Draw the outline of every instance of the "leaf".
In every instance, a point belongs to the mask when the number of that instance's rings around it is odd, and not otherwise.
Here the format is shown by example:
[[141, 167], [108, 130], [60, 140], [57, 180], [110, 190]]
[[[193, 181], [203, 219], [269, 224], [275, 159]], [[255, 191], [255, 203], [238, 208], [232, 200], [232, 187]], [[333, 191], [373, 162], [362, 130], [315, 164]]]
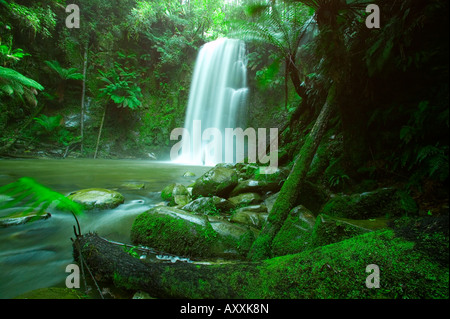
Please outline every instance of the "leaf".
[[69, 211], [76, 215], [83, 215], [83, 208], [78, 204], [63, 195], [48, 188], [27, 177], [23, 177], [17, 181], [6, 185], [0, 188], [0, 195], [4, 195], [1, 199], [6, 197], [6, 200], [0, 200], [0, 210], [7, 209], [19, 205], [28, 205], [30, 208], [23, 213], [27, 213], [31, 211], [36, 211], [38, 216], [44, 214], [46, 209], [51, 205], [54, 205], [54, 207], [63, 211]]

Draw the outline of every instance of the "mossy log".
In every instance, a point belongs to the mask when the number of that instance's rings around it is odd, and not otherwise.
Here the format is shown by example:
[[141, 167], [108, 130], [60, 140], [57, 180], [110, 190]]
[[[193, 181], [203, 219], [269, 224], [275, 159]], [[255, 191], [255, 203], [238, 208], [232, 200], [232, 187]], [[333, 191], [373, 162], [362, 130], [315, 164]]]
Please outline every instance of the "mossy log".
[[[89, 234], [78, 237], [74, 243], [74, 257], [79, 256], [79, 248], [85, 261], [97, 279], [112, 282], [118, 287], [148, 292], [152, 297], [161, 298], [224, 299], [312, 299], [335, 298], [343, 299], [400, 298], [448, 298], [448, 266], [432, 260], [412, 242], [396, 236], [393, 230], [388, 229], [368, 233], [337, 243], [316, 248], [292, 255], [288, 255], [257, 262], [190, 263], [180, 262], [173, 263], [153, 262], [139, 259], [130, 255], [119, 246], [112, 244], [94, 234]], [[380, 287], [371, 289], [365, 285], [368, 277], [367, 266], [374, 264], [379, 267]]]

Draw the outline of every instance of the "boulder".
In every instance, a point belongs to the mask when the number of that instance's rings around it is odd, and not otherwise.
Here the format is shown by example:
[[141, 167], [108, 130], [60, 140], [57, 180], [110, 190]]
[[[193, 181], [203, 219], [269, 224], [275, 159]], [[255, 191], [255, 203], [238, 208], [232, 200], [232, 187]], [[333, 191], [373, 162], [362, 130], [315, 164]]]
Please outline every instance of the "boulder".
[[233, 215], [230, 219], [230, 222], [235, 223], [237, 223], [254, 227], [258, 229], [262, 228], [267, 219], [268, 215], [267, 213], [262, 213], [243, 210], [240, 210], [234, 214]]
[[236, 196], [227, 199], [235, 205], [240, 207], [254, 205], [259, 204], [263, 202], [263, 200], [262, 196], [257, 193], [243, 193]]
[[235, 170], [227, 167], [216, 166], [211, 169], [195, 181], [192, 191], [192, 195], [195, 197], [203, 196], [205, 197], [216, 196], [224, 198], [228, 197], [228, 195], [238, 183], [238, 178], [237, 174]]
[[228, 200], [215, 196], [211, 197], [201, 197], [194, 200], [181, 208], [185, 210], [193, 212], [196, 214], [215, 215], [222, 213], [227, 213], [236, 206]]
[[166, 201], [168, 201], [170, 206], [177, 205], [186, 205], [189, 201], [190, 200], [189, 196], [189, 192], [187, 188], [183, 185], [178, 183], [172, 183], [167, 186], [162, 190], [161, 194], [161, 198]]
[[151, 209], [139, 215], [134, 221], [131, 232], [131, 238], [133, 243], [137, 245], [143, 245], [172, 254], [191, 257], [225, 257], [229, 258], [242, 257], [250, 248], [250, 242], [243, 251], [242, 243], [249, 237], [253, 236], [248, 229], [211, 216], [192, 214], [183, 210], [172, 207], [159, 206]]
[[125, 199], [123, 195], [116, 191], [106, 189], [98, 188], [92, 188], [88, 189], [84, 189], [80, 190], [70, 193], [67, 197], [75, 202], [81, 204], [84, 208], [88, 210], [95, 209], [111, 209], [116, 207], [123, 203]]
[[249, 179], [250, 180], [244, 180], [239, 182], [237, 186], [233, 189], [229, 196], [233, 197], [243, 193], [249, 193], [253, 192], [255, 193], [264, 194], [270, 191], [273, 192], [278, 192], [282, 186], [282, 182], [272, 181], [261, 181]]
[[39, 214], [35, 212], [17, 212], [4, 217], [0, 217], [0, 228], [13, 226], [25, 224], [34, 221], [39, 220], [43, 220], [47, 219], [51, 217], [51, 213], [47, 213]]

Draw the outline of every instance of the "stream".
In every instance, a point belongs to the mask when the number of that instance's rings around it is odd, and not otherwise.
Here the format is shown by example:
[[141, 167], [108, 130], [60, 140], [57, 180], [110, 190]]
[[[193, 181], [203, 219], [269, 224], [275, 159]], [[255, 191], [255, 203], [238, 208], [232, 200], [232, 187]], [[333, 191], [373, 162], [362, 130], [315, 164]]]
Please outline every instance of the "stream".
[[[134, 219], [141, 213], [161, 202], [160, 191], [170, 183], [177, 182], [187, 186], [210, 168], [202, 166], [189, 166], [164, 162], [129, 160], [75, 159], [26, 159], [10, 160], [0, 160], [0, 187], [12, 182], [22, 177], [30, 177], [41, 184], [55, 191], [65, 194], [84, 188], [104, 188], [116, 190], [124, 195], [126, 201], [116, 208], [99, 211], [86, 211], [83, 216], [78, 217], [82, 233], [93, 231], [108, 239], [130, 244], [130, 232]], [[73, 262], [71, 237], [74, 237], [73, 227], [75, 220], [71, 214], [48, 209], [51, 218], [22, 225], [0, 228], [0, 298], [5, 299], [12, 298], [31, 290], [48, 287], [65, 287], [66, 267]], [[195, 177], [182, 177], [186, 171], [194, 172]], [[0, 217], [6, 214], [0, 211]], [[145, 188], [139, 188], [143, 183]]]

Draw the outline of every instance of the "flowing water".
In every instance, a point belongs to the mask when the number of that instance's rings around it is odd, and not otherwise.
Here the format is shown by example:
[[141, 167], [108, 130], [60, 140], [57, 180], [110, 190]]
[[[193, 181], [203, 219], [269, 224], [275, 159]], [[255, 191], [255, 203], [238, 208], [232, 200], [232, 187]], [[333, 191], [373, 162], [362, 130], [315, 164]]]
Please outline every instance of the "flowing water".
[[[182, 177], [186, 171], [194, 172], [198, 177], [210, 168], [205, 166], [189, 166], [164, 162], [121, 160], [101, 160], [79, 159], [52, 160], [47, 159], [32, 159], [28, 160], [0, 160], [0, 186], [13, 182], [22, 177], [30, 177], [46, 187], [64, 194], [80, 189], [97, 187], [117, 190], [125, 196], [125, 202], [114, 209], [86, 212], [79, 219], [82, 233], [93, 231], [108, 239], [130, 244], [130, 232], [132, 224], [137, 215], [149, 209], [161, 201], [160, 192], [164, 187], [173, 182], [178, 182], [189, 186], [196, 177]], [[44, 287], [65, 286], [65, 280], [68, 275], [65, 271], [67, 265], [73, 263], [71, 240], [74, 236], [73, 229], [75, 222], [72, 215], [48, 209], [52, 216], [48, 219], [27, 224], [0, 229], [0, 298], [11, 298], [28, 291]], [[143, 189], [130, 188], [130, 184], [145, 184]], [[0, 210], [0, 216], [4, 215]]]
[[247, 83], [245, 42], [234, 39], [220, 38], [220, 39], [207, 43], [200, 50], [197, 58], [191, 85], [185, 120], [185, 129], [182, 142], [180, 142], [182, 147], [180, 156], [176, 161], [185, 163], [213, 165], [225, 161], [224, 155], [226, 146], [223, 140], [226, 128], [242, 128], [245, 123], [245, 105], [248, 92]]

